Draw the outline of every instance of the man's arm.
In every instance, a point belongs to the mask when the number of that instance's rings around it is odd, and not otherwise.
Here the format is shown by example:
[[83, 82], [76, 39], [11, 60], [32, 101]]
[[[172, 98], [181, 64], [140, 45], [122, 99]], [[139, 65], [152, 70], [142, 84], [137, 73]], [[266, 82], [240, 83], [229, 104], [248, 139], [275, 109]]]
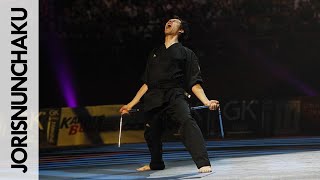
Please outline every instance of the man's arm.
[[121, 106], [120, 112], [121, 114], [128, 113], [128, 111], [132, 109], [132, 107], [136, 105], [140, 100], [143, 95], [147, 92], [148, 88], [147, 84], [143, 84], [139, 90], [136, 94], [134, 98], [133, 98], [131, 102], [126, 105], [125, 104], [122, 108]]
[[219, 106], [219, 102], [216, 100], [209, 100], [205, 94], [203, 89], [200, 84], [196, 84], [192, 87], [192, 91], [196, 96], [204, 105], [209, 107], [210, 110], [214, 110], [218, 108]]

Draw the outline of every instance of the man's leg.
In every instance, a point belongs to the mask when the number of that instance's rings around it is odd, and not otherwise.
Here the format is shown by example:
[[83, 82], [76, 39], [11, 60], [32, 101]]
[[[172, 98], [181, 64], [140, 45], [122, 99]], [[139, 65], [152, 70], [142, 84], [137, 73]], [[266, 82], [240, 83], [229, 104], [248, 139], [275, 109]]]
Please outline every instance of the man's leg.
[[167, 112], [171, 117], [172, 120], [177, 121], [180, 125], [180, 131], [182, 139], [182, 141], [189, 152], [190, 153], [200, 172], [211, 172], [211, 167], [207, 151], [205, 146], [205, 142], [201, 131], [199, 127], [194, 119], [191, 115], [188, 103], [182, 98], [177, 98], [171, 105]]
[[[156, 110], [153, 110], [153, 111], [145, 113], [146, 123], [144, 136], [148, 146], [151, 156], [151, 161], [149, 165], [150, 170], [162, 170], [166, 167], [162, 158], [162, 143], [161, 139], [162, 131], [162, 120], [160, 115], [161, 115], [160, 111]], [[140, 170], [148, 170], [148, 167], [145, 166]]]

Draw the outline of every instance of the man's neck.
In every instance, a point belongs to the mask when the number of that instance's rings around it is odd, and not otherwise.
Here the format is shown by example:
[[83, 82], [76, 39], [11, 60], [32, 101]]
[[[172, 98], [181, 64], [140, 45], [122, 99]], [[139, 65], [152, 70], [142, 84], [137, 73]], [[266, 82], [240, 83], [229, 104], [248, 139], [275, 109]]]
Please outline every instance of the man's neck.
[[166, 35], [165, 38], [165, 44], [166, 48], [168, 48], [172, 45], [179, 42], [178, 40], [178, 36]]

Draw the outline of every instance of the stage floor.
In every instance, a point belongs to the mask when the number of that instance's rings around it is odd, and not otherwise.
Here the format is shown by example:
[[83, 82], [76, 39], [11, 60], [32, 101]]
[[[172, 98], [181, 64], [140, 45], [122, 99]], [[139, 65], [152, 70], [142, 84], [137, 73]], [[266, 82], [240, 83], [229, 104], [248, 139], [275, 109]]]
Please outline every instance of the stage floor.
[[287, 179], [320, 179], [320, 138], [291, 138], [289, 139], [271, 139], [249, 140], [215, 141], [208, 142], [208, 151], [211, 162], [213, 166], [213, 173], [197, 173], [197, 169], [189, 154], [184, 149], [181, 143], [166, 143], [164, 147], [164, 157], [166, 164], [166, 169], [161, 171], [136, 172], [136, 168], [148, 163], [149, 157], [145, 144], [138, 144], [124, 145], [120, 148], [109, 146], [93, 148], [85, 148], [74, 150], [53, 151], [40, 154], [40, 179], [201, 179]]

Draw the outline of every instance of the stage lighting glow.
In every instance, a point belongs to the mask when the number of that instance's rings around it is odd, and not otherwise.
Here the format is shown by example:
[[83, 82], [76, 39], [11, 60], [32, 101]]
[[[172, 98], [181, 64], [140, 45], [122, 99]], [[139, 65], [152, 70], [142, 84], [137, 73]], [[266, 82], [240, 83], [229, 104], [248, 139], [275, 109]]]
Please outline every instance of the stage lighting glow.
[[69, 80], [70, 76], [69, 77], [68, 73], [64, 72], [65, 73], [60, 72], [59, 77], [59, 82], [64, 98], [66, 101], [68, 107], [77, 107], [77, 102], [75, 97], [75, 93], [70, 79]]
[[61, 92], [65, 100], [68, 107], [77, 107], [77, 101], [74, 88], [72, 81], [72, 70], [68, 64], [68, 59], [67, 55], [64, 51], [63, 43], [59, 41], [59, 40], [55, 35], [55, 33], [51, 32], [50, 35], [50, 44], [48, 44], [50, 51], [51, 63], [54, 71], [56, 75], [57, 80], [59, 84]]
[[[240, 36], [231, 39], [237, 41], [233, 41], [238, 47], [249, 59], [253, 59], [252, 63], [253, 62], [257, 64], [271, 73], [271, 75], [277, 78], [287, 82], [294, 88], [298, 89], [301, 92], [308, 96], [319, 96], [319, 92], [310, 86], [306, 83], [302, 81], [297, 77], [296, 77], [291, 73], [285, 67], [281, 67], [279, 64], [273, 63], [271, 58], [266, 54], [262, 52], [259, 48], [251, 48], [247, 48], [249, 49], [244, 48], [249, 46], [249, 44], [244, 43], [247, 42], [245, 36], [242, 37], [244, 38], [239, 38]], [[232, 35], [229, 36], [232, 37]]]
[[308, 85], [293, 75], [286, 69], [280, 66], [270, 62], [267, 58], [263, 57], [264, 56], [259, 53], [259, 58], [265, 66], [266, 67], [270, 70], [273, 75], [280, 79], [284, 81], [286, 81], [291, 85], [297, 89], [301, 92], [308, 96], [318, 96], [319, 94], [318, 92]]

